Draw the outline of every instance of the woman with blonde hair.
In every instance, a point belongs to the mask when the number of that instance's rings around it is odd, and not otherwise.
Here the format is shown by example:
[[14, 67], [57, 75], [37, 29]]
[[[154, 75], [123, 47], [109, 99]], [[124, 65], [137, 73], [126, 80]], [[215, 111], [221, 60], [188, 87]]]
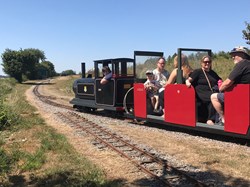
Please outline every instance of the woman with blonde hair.
[[[182, 78], [184, 84], [185, 82], [185, 81], [193, 71], [193, 70], [189, 64], [188, 59], [186, 55], [182, 54], [181, 57], [181, 68], [183, 73]], [[174, 69], [171, 73], [168, 80], [164, 86], [164, 89], [167, 85], [176, 83], [178, 67], [178, 57], [177, 55], [174, 59]], [[159, 100], [160, 106], [162, 110], [162, 111], [164, 115], [164, 91], [161, 91], [159, 95]]]
[[[193, 70], [189, 64], [188, 59], [186, 55], [182, 54], [181, 57], [181, 68], [183, 72], [183, 83], [185, 83], [185, 81], [189, 76]], [[169, 78], [166, 84], [166, 85], [170, 84], [174, 84], [176, 82], [178, 67], [178, 57], [177, 55], [174, 59], [174, 68], [175, 68], [171, 73]]]

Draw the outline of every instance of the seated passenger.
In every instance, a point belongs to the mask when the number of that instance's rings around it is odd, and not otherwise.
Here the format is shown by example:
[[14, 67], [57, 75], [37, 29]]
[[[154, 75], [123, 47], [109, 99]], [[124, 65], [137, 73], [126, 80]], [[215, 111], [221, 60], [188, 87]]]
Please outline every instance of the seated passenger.
[[186, 83], [187, 87], [190, 87], [192, 83], [196, 93], [196, 96], [198, 117], [199, 122], [200, 121], [206, 121], [206, 123], [210, 125], [214, 125], [215, 120], [216, 116], [216, 112], [211, 102], [210, 97], [213, 92], [213, 87], [218, 84], [218, 80], [220, 80], [221, 79], [216, 72], [211, 69], [212, 61], [211, 57], [209, 56], [204, 56], [201, 60], [201, 68], [199, 69], [194, 70], [187, 80], [186, 79]]
[[[190, 67], [187, 56], [182, 54], [181, 58], [181, 62], [182, 64], [181, 68], [183, 72], [183, 83], [185, 83], [185, 81], [189, 76], [192, 72], [194, 70]], [[178, 57], [177, 55], [174, 59], [174, 68], [176, 68], [172, 71], [166, 84], [164, 87], [165, 88], [167, 84], [172, 84], [176, 83], [177, 76], [178, 64]], [[163, 112], [164, 114], [164, 91], [161, 91], [159, 95], [159, 102]]]
[[[228, 77], [222, 84], [219, 88], [219, 91], [222, 92], [224, 91], [234, 84], [250, 84], [250, 55], [248, 49], [244, 47], [240, 46], [233, 49], [230, 53], [233, 59], [235, 65], [231, 73], [230, 73]], [[214, 107], [218, 113], [220, 117], [220, 120], [219, 125], [224, 125], [224, 113], [223, 109], [224, 101], [224, 93], [215, 93], [211, 95], [211, 101]]]
[[[183, 72], [183, 83], [185, 83], [185, 81], [193, 71], [193, 70], [189, 64], [188, 59], [186, 55], [182, 54], [181, 57], [181, 64], [182, 62], [181, 68]], [[178, 66], [178, 57], [177, 55], [174, 59], [174, 68], [175, 68], [171, 73], [169, 78], [166, 84], [166, 85], [171, 84], [177, 83], [176, 82]]]
[[109, 67], [108, 66], [104, 66], [102, 69], [103, 75], [104, 76], [101, 80], [100, 82], [101, 84], [105, 84], [109, 82], [108, 81], [112, 78], [112, 73]]
[[150, 98], [152, 106], [153, 106], [154, 110], [154, 112], [158, 112], [159, 100], [159, 98], [158, 91], [160, 87], [160, 83], [158, 81], [154, 80], [154, 76], [152, 71], [148, 70], [149, 71], [146, 71], [147, 80], [144, 84], [144, 87], [147, 92], [147, 96]]
[[164, 68], [166, 63], [165, 58], [161, 57], [160, 57], [157, 62], [157, 66], [156, 69], [153, 70], [154, 78], [154, 79], [160, 83], [161, 87], [164, 87], [169, 77], [169, 72]]

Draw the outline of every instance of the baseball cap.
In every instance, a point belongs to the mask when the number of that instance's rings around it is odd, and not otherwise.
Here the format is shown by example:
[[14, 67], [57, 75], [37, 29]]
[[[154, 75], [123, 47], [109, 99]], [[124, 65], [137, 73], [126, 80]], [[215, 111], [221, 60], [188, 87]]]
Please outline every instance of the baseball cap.
[[153, 74], [153, 71], [151, 70], [147, 70], [146, 72], [146, 76], [147, 75]]
[[246, 58], [250, 59], [249, 51], [246, 47], [240, 46], [236, 46], [238, 47], [233, 48], [229, 54], [238, 53], [243, 53], [248, 57]]

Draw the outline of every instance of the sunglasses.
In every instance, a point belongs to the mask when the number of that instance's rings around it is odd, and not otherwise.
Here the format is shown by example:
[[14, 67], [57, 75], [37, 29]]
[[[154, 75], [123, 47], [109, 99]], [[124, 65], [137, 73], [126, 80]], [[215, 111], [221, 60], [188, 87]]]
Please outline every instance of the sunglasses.
[[206, 63], [211, 64], [211, 61], [203, 61], [203, 63]]

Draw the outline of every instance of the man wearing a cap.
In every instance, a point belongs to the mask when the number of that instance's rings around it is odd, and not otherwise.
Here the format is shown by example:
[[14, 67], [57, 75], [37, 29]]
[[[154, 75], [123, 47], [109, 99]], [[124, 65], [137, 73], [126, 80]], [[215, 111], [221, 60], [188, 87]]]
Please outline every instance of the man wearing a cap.
[[224, 103], [224, 93], [221, 92], [223, 92], [228, 88], [234, 84], [250, 84], [250, 56], [247, 48], [241, 46], [233, 49], [230, 53], [230, 54], [233, 59], [235, 65], [232, 71], [229, 75], [227, 79], [223, 82], [219, 89], [220, 93], [215, 93], [211, 95], [211, 101], [214, 107], [220, 116], [220, 121], [219, 125], [224, 125], [224, 113], [223, 109]]

